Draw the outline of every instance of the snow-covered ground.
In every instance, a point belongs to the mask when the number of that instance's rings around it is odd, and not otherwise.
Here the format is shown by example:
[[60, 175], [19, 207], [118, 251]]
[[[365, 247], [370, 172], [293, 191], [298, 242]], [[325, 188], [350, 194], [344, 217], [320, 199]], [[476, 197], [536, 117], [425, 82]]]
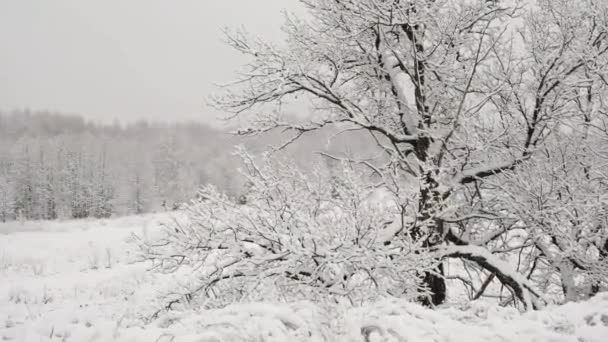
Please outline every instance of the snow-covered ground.
[[239, 304], [219, 310], [178, 312], [162, 315], [154, 321], [147, 320], [158, 306], [155, 300], [158, 291], [172, 283], [170, 276], [160, 276], [147, 271], [145, 263], [137, 262], [137, 247], [131, 242], [133, 233], [145, 237], [159, 232], [161, 223], [169, 219], [161, 214], [108, 220], [89, 220], [58, 222], [17, 222], [0, 224], [0, 341], [157, 341], [162, 342], [261, 341], [564, 341], [608, 341], [608, 294], [601, 295], [588, 302], [569, 304], [523, 315], [513, 309], [498, 308], [481, 302], [462, 306], [450, 306], [434, 311], [403, 302], [388, 300], [361, 308], [337, 308], [329, 310], [307, 302], [283, 304]]

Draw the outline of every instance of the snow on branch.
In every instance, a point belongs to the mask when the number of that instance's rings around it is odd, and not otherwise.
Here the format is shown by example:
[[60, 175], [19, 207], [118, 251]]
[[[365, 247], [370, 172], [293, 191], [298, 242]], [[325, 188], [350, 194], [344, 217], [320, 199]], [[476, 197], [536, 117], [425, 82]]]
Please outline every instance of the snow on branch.
[[460, 258], [472, 261], [492, 273], [496, 274], [496, 277], [506, 286], [512, 289], [517, 297], [523, 304], [525, 309], [529, 310], [539, 306], [538, 299], [548, 302], [539, 291], [521, 274], [514, 270], [511, 266], [494, 255], [486, 248], [478, 246], [466, 245], [468, 246], [449, 246], [438, 249], [438, 254], [443, 257], [452, 258]]
[[499, 174], [503, 172], [513, 170], [517, 165], [521, 163], [524, 159], [514, 159], [514, 160], [486, 165], [475, 168], [465, 170], [458, 175], [455, 179], [455, 183], [462, 184], [468, 184], [480, 179]]

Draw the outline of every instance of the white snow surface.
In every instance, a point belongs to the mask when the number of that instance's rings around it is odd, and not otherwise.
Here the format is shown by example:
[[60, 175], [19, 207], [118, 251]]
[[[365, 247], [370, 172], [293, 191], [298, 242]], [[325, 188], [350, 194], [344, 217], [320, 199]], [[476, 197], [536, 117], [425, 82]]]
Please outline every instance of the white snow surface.
[[61, 222], [17, 222], [0, 224], [0, 341], [38, 342], [44, 341], [141, 341], [176, 342], [263, 341], [578, 341], [608, 341], [608, 293], [601, 294], [586, 302], [566, 304], [524, 314], [509, 308], [501, 308], [486, 302], [447, 305], [434, 311], [408, 302], [390, 299], [358, 308], [314, 304], [310, 302], [278, 303], [248, 303], [236, 304], [222, 309], [178, 311], [160, 315], [156, 320], [147, 320], [158, 307], [157, 294], [176, 284], [171, 276], [162, 276], [148, 271], [146, 263], [137, 262], [137, 247], [131, 242], [133, 233], [146, 237], [160, 232], [161, 223], [170, 219], [165, 215], [148, 215], [107, 220], [80, 220]]

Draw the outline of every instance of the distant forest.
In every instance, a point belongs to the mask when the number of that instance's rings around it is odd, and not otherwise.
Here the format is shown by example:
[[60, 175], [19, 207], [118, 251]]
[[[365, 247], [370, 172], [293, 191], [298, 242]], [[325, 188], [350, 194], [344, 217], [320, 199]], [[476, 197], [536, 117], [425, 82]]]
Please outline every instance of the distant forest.
[[[269, 145], [280, 145], [283, 136], [278, 133], [255, 139], [235, 136], [199, 123], [152, 123], [144, 121], [123, 125], [117, 123], [109, 125], [91, 123], [79, 116], [22, 110], [0, 113], [0, 221], [20, 219], [45, 220], [72, 218], [102, 217], [172, 210], [195, 197], [200, 185], [213, 184], [236, 200], [243, 194], [245, 182], [238, 172], [240, 160], [232, 154], [236, 145], [242, 144], [253, 152], [265, 149]], [[326, 151], [330, 149], [349, 150], [365, 143], [359, 139], [332, 139], [331, 148], [327, 144], [328, 139], [321, 139], [317, 136], [309, 138], [302, 144], [290, 146], [286, 154], [304, 167], [309, 167], [317, 151]], [[331, 163], [324, 158], [321, 167], [332, 168]]]

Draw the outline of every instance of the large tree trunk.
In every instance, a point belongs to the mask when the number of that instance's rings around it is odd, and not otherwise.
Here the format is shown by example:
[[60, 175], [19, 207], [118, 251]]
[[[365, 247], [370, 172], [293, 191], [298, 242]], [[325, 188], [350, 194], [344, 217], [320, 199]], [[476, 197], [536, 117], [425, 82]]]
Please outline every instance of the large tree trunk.
[[560, 273], [561, 282], [562, 286], [562, 290], [564, 295], [565, 302], [571, 302], [576, 301], [579, 297], [579, 293], [576, 285], [574, 279], [574, 266], [569, 260], [565, 260], [562, 264], [557, 267]]
[[[442, 196], [437, 190], [438, 184], [434, 179], [431, 172], [427, 172], [423, 178], [421, 184], [419, 204], [419, 213], [418, 220], [420, 224], [413, 230], [413, 236], [415, 240], [424, 239], [423, 247], [432, 248], [443, 243], [443, 223], [435, 217], [436, 213], [441, 211], [442, 207]], [[425, 296], [421, 299], [421, 303], [426, 306], [434, 306], [442, 304], [446, 298], [446, 285], [444, 277], [444, 268], [442, 263], [439, 263], [437, 267], [432, 271], [426, 271], [423, 278], [423, 282], [425, 286], [431, 293], [430, 297]]]
[[[608, 238], [607, 238], [603, 241], [603, 246], [602, 244], [599, 248], [599, 260], [605, 263], [608, 262]], [[590, 297], [594, 296], [600, 292], [600, 283], [598, 282], [594, 282], [591, 287]]]
[[430, 306], [430, 307], [442, 304], [446, 298], [446, 285], [444, 277], [443, 278], [444, 270], [443, 263], [440, 263], [435, 270], [435, 272], [431, 272], [427, 271], [424, 276], [423, 281], [426, 286], [431, 292], [431, 296], [424, 296], [421, 300], [421, 304], [425, 306]]

